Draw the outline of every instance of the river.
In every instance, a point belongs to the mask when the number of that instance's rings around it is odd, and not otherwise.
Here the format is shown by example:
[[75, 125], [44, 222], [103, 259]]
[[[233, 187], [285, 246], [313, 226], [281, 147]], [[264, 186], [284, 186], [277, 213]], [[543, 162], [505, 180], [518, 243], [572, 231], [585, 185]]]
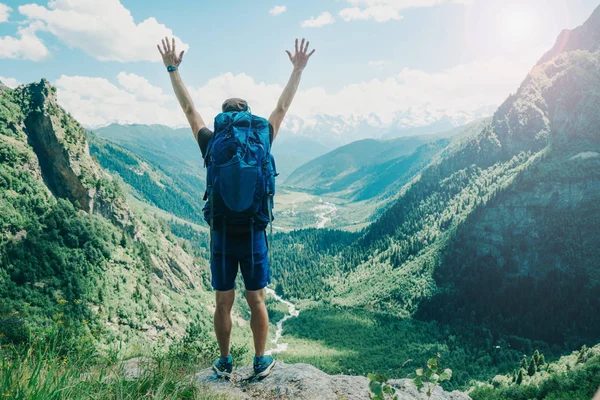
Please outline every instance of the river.
[[283, 328], [283, 323], [287, 320], [291, 318], [299, 316], [300, 311], [296, 309], [296, 306], [292, 303], [284, 299], [279, 296], [270, 288], [266, 288], [266, 292], [273, 297], [278, 301], [284, 304], [288, 307], [288, 313], [282, 319], [277, 322], [276, 327], [276, 331], [275, 338], [271, 341], [275, 347], [271, 349], [267, 350], [265, 354], [270, 355], [277, 353], [285, 352], [288, 348], [288, 343], [279, 343], [282, 336]]

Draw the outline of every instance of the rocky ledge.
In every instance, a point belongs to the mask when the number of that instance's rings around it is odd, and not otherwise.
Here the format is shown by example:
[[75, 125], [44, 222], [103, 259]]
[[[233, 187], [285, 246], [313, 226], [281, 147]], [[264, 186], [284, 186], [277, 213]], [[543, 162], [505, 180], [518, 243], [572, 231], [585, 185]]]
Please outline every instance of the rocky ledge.
[[[195, 383], [211, 393], [225, 396], [231, 399], [248, 400], [252, 399], [327, 400], [362, 400], [371, 398], [368, 387], [368, 378], [359, 376], [337, 375], [329, 375], [309, 364], [287, 364], [278, 362], [269, 376], [259, 381], [252, 378], [252, 367], [245, 367], [235, 370], [230, 381], [217, 378], [211, 368], [203, 370], [193, 377]], [[397, 389], [398, 400], [415, 400], [428, 399], [423, 393], [419, 394], [415, 387], [410, 385], [410, 379], [401, 379], [388, 382]], [[440, 387], [436, 387], [431, 396], [430, 400], [470, 400], [469, 396], [460, 392], [446, 392]]]

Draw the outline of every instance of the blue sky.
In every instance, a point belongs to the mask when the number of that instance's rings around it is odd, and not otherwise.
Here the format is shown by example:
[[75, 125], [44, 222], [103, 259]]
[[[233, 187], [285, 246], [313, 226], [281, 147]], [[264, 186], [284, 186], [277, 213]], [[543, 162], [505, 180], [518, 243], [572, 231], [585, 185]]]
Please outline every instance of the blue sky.
[[[212, 114], [224, 96], [241, 94], [251, 97], [260, 112], [267, 113], [285, 84], [291, 68], [284, 50], [292, 48], [294, 37], [306, 37], [317, 50], [304, 75], [296, 115], [302, 122], [313, 120], [319, 114], [349, 118], [366, 118], [373, 113], [388, 122], [407, 109], [428, 106], [436, 110], [472, 113], [480, 106], [495, 106], [515, 90], [527, 71], [553, 43], [560, 30], [581, 25], [598, 5], [598, 0], [531, 0], [527, 1], [463, 0], [362, 0], [244, 1], [70, 0], [42, 1], [0, 0], [0, 45], [0, 76], [12, 83], [27, 83], [45, 77], [58, 86], [62, 104], [88, 125], [99, 125], [114, 121], [181, 125], [183, 121], [171, 94], [168, 78], [154, 46], [161, 33], [172, 33], [189, 47], [181, 68], [182, 74], [200, 109]], [[268, 12], [277, 6], [284, 11], [276, 15]], [[322, 25], [307, 23], [311, 19], [330, 23]], [[417, 124], [427, 122], [416, 117]]]

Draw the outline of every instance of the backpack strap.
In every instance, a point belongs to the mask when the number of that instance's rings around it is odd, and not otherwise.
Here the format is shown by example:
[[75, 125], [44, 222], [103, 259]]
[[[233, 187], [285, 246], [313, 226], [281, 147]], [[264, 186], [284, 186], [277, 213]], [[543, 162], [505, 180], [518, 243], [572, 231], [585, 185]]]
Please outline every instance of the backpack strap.
[[214, 248], [213, 240], [214, 220], [214, 205], [212, 189], [212, 185], [210, 184], [208, 185], [210, 200], [209, 198], [210, 204], [210, 263], [212, 264], [213, 260], [213, 256]]
[[222, 254], [222, 272], [223, 284], [226, 284], [227, 281], [226, 276], [227, 269], [226, 268], [226, 225], [225, 218], [223, 218], [222, 228], [223, 230]]
[[268, 250], [269, 262], [271, 262], [271, 255], [272, 239], [273, 235], [272, 214], [272, 200], [273, 194], [269, 193], [268, 196], [269, 196], [268, 203], [269, 226], [270, 231], [269, 236]]
[[248, 111], [248, 115], [249, 119], [248, 124], [249, 124], [246, 137], [246, 144], [245, 142], [246, 150], [248, 147], [248, 142], [251, 134], [252, 128], [252, 115], [250, 111]]
[[251, 273], [250, 278], [253, 279], [254, 277], [254, 218], [252, 217], [250, 221], [250, 227], [251, 255]]

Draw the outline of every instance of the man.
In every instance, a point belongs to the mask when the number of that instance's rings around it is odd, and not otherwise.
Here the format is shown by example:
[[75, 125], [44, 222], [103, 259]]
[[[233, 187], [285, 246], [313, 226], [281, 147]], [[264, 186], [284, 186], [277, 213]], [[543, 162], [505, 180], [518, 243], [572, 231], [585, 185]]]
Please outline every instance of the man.
[[[227, 233], [225, 240], [219, 235], [214, 235], [211, 262], [212, 285], [216, 292], [216, 307], [214, 315], [214, 327], [221, 356], [212, 366], [219, 377], [230, 377], [232, 370], [232, 359], [230, 353], [230, 338], [232, 325], [231, 312], [235, 295], [234, 280], [240, 267], [246, 289], [246, 299], [251, 310], [251, 326], [255, 346], [254, 369], [256, 378], [262, 378], [268, 375], [274, 365], [273, 357], [265, 355], [265, 350], [269, 324], [267, 311], [265, 305], [265, 288], [270, 282], [270, 272], [266, 233], [262, 230], [253, 233], [254, 237], [250, 237], [250, 233], [239, 234]], [[165, 66], [169, 73], [174, 92], [185, 114], [204, 158], [213, 132], [207, 128], [203, 119], [196, 109], [178, 71], [184, 52], [177, 54], [174, 37], [171, 41], [166, 37], [162, 42], [162, 47], [157, 45]], [[308, 53], [309, 43], [302, 39], [300, 46], [296, 38], [294, 55], [285, 50], [294, 67], [291, 76], [274, 110], [268, 119], [271, 144], [275, 139], [300, 83], [302, 73], [315, 49]], [[222, 105], [222, 112], [248, 111], [248, 104], [242, 99], [228, 99]], [[226, 252], [223, 251], [224, 241], [227, 241]]]

